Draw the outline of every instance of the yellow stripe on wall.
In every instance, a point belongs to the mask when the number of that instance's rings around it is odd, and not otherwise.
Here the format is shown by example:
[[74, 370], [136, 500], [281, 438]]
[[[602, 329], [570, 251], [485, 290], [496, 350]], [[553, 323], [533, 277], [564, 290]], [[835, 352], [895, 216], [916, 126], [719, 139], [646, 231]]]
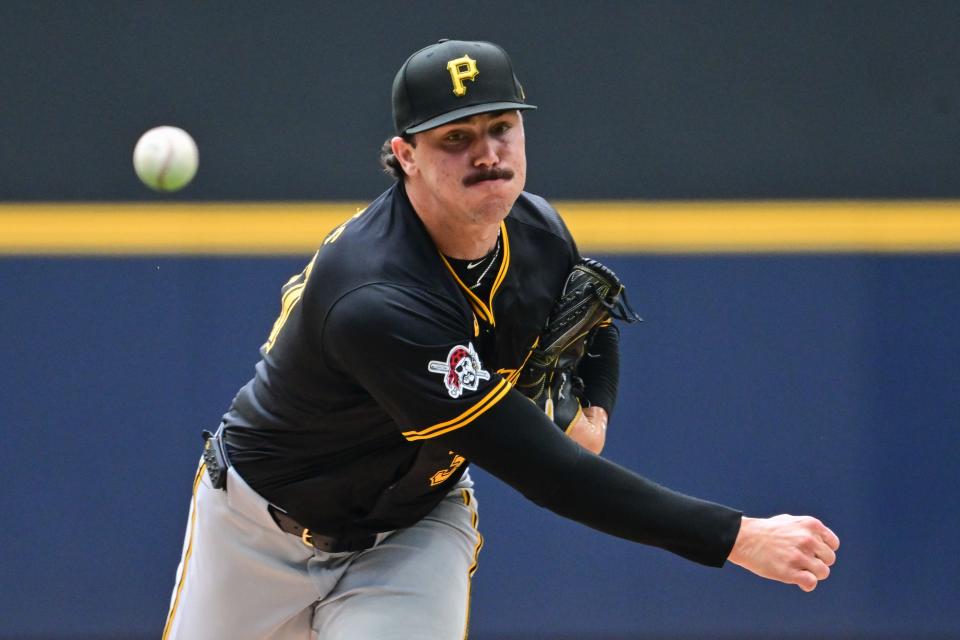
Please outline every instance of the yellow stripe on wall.
[[611, 202], [561, 203], [559, 208], [578, 243], [588, 251], [672, 253], [836, 251], [865, 252], [960, 251], [960, 201], [756, 201], [752, 202], [618, 203]]
[[[560, 201], [555, 203], [584, 253], [878, 252], [960, 252], [960, 201], [762, 201], [644, 202], [610, 201], [588, 202]], [[213, 255], [273, 255], [313, 253], [327, 233], [361, 209], [366, 203], [72, 203], [0, 204], [0, 255], [130, 255], [163, 254]]]
[[364, 204], [350, 203], [193, 203], [171, 204], [84, 203], [80, 204], [34, 204], [0, 205], [0, 254], [112, 254], [116, 255], [159, 254], [295, 254], [313, 253], [328, 233], [355, 213]]

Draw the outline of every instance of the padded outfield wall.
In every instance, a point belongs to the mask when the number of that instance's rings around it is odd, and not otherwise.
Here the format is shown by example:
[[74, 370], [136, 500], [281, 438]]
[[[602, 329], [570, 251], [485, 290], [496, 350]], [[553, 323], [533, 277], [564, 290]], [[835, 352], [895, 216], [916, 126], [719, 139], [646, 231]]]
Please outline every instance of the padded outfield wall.
[[[761, 514], [816, 512], [844, 541], [834, 574], [812, 594], [762, 581], [736, 568], [708, 569], [559, 520], [477, 469], [480, 527], [487, 540], [475, 578], [471, 638], [950, 638], [960, 636], [960, 560], [954, 548], [960, 521], [960, 390], [960, 135], [955, 3], [489, 3], [325, 4], [186, 4], [4, 2], [0, 9], [0, 329], [0, 439], [0, 549], [0, 638], [156, 638], [160, 633], [173, 584], [202, 430], [213, 425], [246, 379], [279, 308], [279, 288], [307, 260], [324, 234], [387, 186], [375, 167], [375, 151], [390, 128], [386, 88], [403, 54], [440, 36], [487, 37], [509, 48], [538, 111], [528, 117], [529, 188], [556, 200], [584, 251], [609, 263], [626, 282], [644, 324], [624, 329], [622, 391], [604, 454], [669, 486]], [[201, 144], [201, 172], [186, 192], [161, 198], [142, 189], [129, 166], [133, 143], [142, 129], [161, 123], [184, 125]]]
[[[960, 628], [956, 606], [958, 557], [953, 551], [959, 518], [957, 465], [960, 389], [960, 258], [953, 252], [796, 252], [596, 253], [587, 242], [583, 250], [606, 261], [624, 278], [645, 323], [624, 329], [622, 390], [607, 446], [607, 456], [679, 490], [713, 498], [759, 515], [785, 511], [818, 513], [844, 541], [834, 575], [811, 594], [756, 579], [735, 568], [709, 570], [566, 523], [526, 502], [495, 479], [478, 471], [481, 529], [487, 541], [475, 580], [473, 626], [477, 638], [642, 637], [658, 634], [680, 637], [954, 637]], [[0, 408], [4, 568], [1, 637], [157, 637], [173, 582], [202, 428], [214, 426], [238, 387], [246, 381], [279, 307], [279, 288], [310, 254], [293, 256], [97, 255], [18, 255], [0, 259], [5, 385]]]

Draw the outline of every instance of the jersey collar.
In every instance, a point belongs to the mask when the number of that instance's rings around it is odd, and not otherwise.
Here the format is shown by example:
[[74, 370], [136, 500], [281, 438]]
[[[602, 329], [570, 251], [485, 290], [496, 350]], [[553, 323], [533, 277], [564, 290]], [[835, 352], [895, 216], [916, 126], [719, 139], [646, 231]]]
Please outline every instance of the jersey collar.
[[447, 269], [466, 295], [475, 314], [482, 321], [491, 326], [496, 326], [493, 310], [493, 300], [506, 275], [510, 260], [510, 243], [505, 222], [501, 220], [500, 227], [503, 253], [499, 269], [491, 287], [487, 301], [481, 300], [459, 277], [446, 257], [438, 250], [440, 257]]

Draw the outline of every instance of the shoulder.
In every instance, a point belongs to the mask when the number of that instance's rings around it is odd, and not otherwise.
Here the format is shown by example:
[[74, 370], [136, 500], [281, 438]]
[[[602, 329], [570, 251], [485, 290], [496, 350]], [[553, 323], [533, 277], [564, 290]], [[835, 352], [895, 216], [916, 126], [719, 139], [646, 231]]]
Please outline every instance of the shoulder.
[[327, 329], [341, 335], [363, 336], [411, 336], [443, 329], [460, 329], [465, 323], [464, 311], [449, 298], [432, 289], [390, 282], [371, 282], [347, 291], [332, 303], [325, 324]]
[[535, 229], [554, 236], [568, 243], [572, 243], [572, 237], [562, 218], [555, 208], [542, 196], [523, 191], [515, 204], [510, 217], [514, 219], [516, 223]]
[[394, 205], [398, 197], [398, 192], [395, 186], [388, 189], [362, 209], [357, 211], [350, 217], [345, 217], [344, 221], [329, 232], [321, 243], [321, 253], [340, 253], [349, 256], [352, 248], [365, 243], [376, 242], [379, 228], [390, 225], [390, 219], [394, 214]]
[[443, 285], [439, 277], [441, 264], [437, 251], [422, 224], [413, 212], [402, 190], [394, 185], [366, 207], [331, 231], [322, 242], [316, 261], [315, 273], [322, 276], [323, 287], [322, 296], [331, 301], [345, 292], [369, 283], [388, 282], [429, 288]]
[[435, 291], [425, 288], [388, 282], [371, 282], [347, 291], [332, 302], [320, 326], [322, 349], [343, 367], [359, 358], [373, 357], [374, 353], [396, 352], [415, 345], [423, 346], [459, 338], [469, 331], [472, 320], [448, 297], [440, 295]]
[[546, 199], [528, 192], [522, 192], [507, 219], [508, 227], [512, 227], [515, 236], [519, 235], [534, 246], [550, 252], [562, 251], [570, 261], [578, 260], [579, 252], [573, 237], [559, 213]]

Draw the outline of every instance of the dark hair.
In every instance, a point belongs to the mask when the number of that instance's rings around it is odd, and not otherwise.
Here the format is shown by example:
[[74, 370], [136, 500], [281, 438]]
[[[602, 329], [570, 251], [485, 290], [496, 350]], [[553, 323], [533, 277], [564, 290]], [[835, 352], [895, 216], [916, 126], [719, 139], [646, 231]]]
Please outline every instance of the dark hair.
[[[392, 136], [386, 139], [381, 148], [380, 153], [380, 162], [383, 168], [384, 172], [396, 179], [401, 180], [405, 175], [400, 162], [393, 153], [391, 144]], [[401, 138], [406, 142], [412, 146], [416, 146], [413, 134], [402, 134]]]

